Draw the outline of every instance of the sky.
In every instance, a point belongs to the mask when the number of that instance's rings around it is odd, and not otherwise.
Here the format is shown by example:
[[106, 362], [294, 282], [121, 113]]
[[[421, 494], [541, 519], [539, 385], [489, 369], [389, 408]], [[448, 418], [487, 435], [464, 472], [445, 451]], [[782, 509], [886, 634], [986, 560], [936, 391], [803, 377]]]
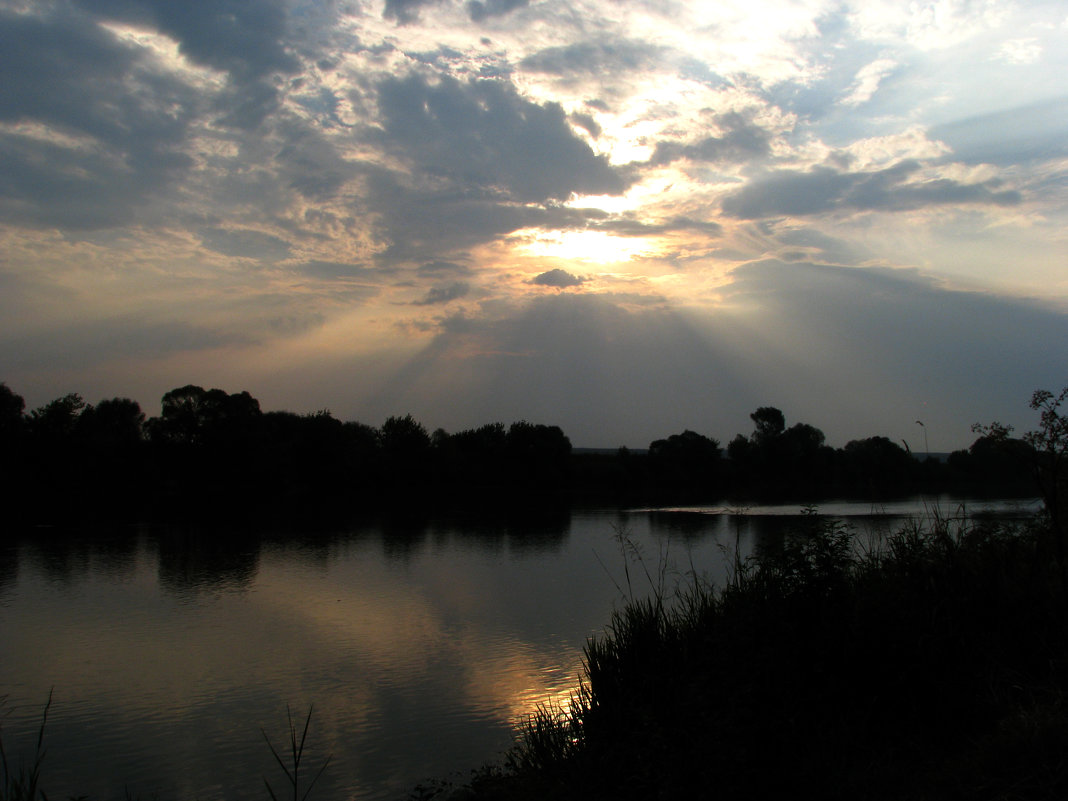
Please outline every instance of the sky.
[[975, 422], [1035, 427], [1030, 393], [1068, 384], [1068, 10], [1062, 1], [946, 0], [891, 2], [620, 0], [213, 0], [0, 0], [0, 379], [34, 408], [71, 391], [90, 401], [130, 396], [153, 416], [165, 391], [188, 383], [252, 393], [266, 410], [317, 411], [373, 425], [409, 412], [432, 431], [523, 420], [560, 426], [577, 447], [635, 447], [689, 428], [725, 442], [754, 428], [748, 414], [764, 405], [823, 430], [832, 446], [876, 434], [934, 451], [968, 447]]

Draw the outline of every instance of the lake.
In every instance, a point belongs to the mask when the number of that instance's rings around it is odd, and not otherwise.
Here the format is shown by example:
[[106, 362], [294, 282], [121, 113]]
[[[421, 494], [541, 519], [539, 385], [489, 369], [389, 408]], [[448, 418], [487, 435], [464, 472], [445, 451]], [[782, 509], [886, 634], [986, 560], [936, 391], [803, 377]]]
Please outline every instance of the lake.
[[[366, 524], [330, 532], [203, 527], [137, 527], [66, 531], [40, 529], [0, 546], [0, 695], [7, 695], [0, 724], [9, 762], [31, 754], [45, 700], [54, 692], [46, 729], [42, 788], [54, 799], [87, 794], [91, 799], [265, 799], [264, 776], [280, 795], [287, 783], [262, 734], [280, 747], [287, 741], [287, 706], [299, 727], [314, 704], [304, 770], [311, 776], [328, 754], [333, 756], [311, 799], [402, 799], [424, 779], [451, 778], [499, 757], [512, 743], [514, 723], [544, 703], [565, 703], [579, 676], [584, 642], [600, 632], [627, 594], [645, 594], [653, 583], [671, 587], [694, 571], [722, 584], [735, 554], [750, 555], [797, 524], [798, 505], [583, 511], [541, 519], [446, 519]], [[879, 504], [834, 501], [819, 508], [856, 526], [858, 545], [867, 547], [911, 517], [991, 515], [1016, 516], [1038, 507], [1035, 501], [963, 501], [946, 497]]]

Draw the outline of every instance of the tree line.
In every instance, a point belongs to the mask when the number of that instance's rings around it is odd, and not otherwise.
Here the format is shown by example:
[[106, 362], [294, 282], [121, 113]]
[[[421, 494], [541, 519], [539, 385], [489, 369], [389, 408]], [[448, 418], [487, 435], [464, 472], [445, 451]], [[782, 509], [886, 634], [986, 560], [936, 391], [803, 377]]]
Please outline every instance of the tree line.
[[428, 430], [410, 415], [389, 417], [380, 427], [336, 419], [327, 409], [309, 414], [264, 410], [247, 391], [234, 393], [187, 384], [163, 394], [159, 416], [149, 418], [131, 398], [111, 398], [92, 405], [72, 392], [27, 413], [23, 398], [0, 382], [0, 482], [11, 514], [32, 521], [105, 515], [110, 518], [139, 519], [226, 510], [259, 515], [294, 514], [303, 515], [452, 506], [479, 508], [498, 505], [559, 506], [582, 501], [632, 503], [773, 499], [812, 501], [836, 495], [875, 498], [925, 491], [1033, 494], [1028, 464], [1035, 454], [1032, 445], [1001, 430], [983, 431], [969, 449], [955, 452], [945, 461], [915, 458], [906, 448], [880, 435], [852, 441], [838, 449], [827, 446], [822, 430], [803, 422], [787, 427], [784, 413], [775, 407], [760, 407], [750, 415], [755, 428], [721, 447], [719, 440], [688, 430], [651, 442], [646, 451], [576, 452], [560, 427], [519, 421], [507, 426], [498, 422], [452, 433]]

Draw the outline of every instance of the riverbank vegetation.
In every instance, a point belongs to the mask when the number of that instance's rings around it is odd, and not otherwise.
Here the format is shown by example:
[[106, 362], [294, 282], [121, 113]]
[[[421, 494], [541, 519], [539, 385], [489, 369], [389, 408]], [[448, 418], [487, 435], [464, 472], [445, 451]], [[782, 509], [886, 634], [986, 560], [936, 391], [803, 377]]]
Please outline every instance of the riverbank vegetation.
[[134, 400], [113, 397], [91, 406], [73, 392], [27, 413], [22, 397], [0, 383], [0, 492], [9, 515], [19, 522], [51, 523], [98, 518], [131, 521], [214, 514], [256, 518], [334, 518], [389, 509], [562, 508], [583, 503], [633, 505], [783, 500], [810, 502], [832, 497], [879, 499], [918, 493], [1022, 495], [1033, 492], [1036, 447], [1000, 429], [979, 432], [972, 446], [941, 459], [922, 457], [878, 434], [832, 449], [820, 429], [802, 422], [787, 426], [783, 411], [761, 406], [752, 415], [754, 431], [736, 435], [724, 449], [717, 439], [688, 430], [653, 441], [642, 451], [576, 451], [560, 427], [527, 422], [493, 423], [460, 432], [430, 431], [409, 415], [390, 417], [379, 427], [337, 420], [328, 410], [302, 415], [281, 411], [264, 412], [252, 395], [187, 385], [164, 394], [159, 415], [149, 419]]
[[[616, 612], [604, 634], [587, 643], [583, 681], [566, 708], [546, 708], [529, 719], [504, 765], [477, 773], [458, 797], [482, 799], [826, 798], [831, 799], [1050, 799], [1068, 797], [1068, 592], [1059, 534], [1046, 519], [1015, 528], [966, 525], [942, 517], [898, 533], [872, 551], [858, 554], [851, 531], [813, 515], [808, 525], [776, 551], [739, 565], [730, 583], [717, 588], [694, 579], [671, 598], [658, 590], [632, 599]], [[457, 791], [444, 785], [420, 790], [422, 797], [448, 797]]]

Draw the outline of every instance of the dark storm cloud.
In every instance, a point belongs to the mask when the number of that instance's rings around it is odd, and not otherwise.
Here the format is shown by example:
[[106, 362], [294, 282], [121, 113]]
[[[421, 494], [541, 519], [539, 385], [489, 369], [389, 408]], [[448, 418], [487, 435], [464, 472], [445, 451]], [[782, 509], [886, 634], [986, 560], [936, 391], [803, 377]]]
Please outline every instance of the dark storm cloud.
[[327, 140], [320, 132], [309, 125], [291, 120], [287, 120], [276, 127], [275, 134], [283, 139], [284, 143], [274, 156], [278, 171], [278, 179], [307, 199], [317, 201], [332, 198], [345, 183], [359, 173], [357, 167], [339, 154], [336, 146]]
[[278, 107], [280, 94], [270, 79], [275, 74], [291, 74], [299, 71], [300, 63], [291, 51], [292, 42], [284, 0], [217, 0], [191, 3], [168, 0], [74, 0], [75, 4], [95, 18], [151, 27], [175, 40], [181, 53], [191, 61], [227, 73], [232, 82], [216, 106], [219, 123], [241, 129], [253, 129]]
[[487, 18], [505, 15], [517, 9], [529, 6], [529, 0], [472, 0], [466, 5], [471, 21], [480, 22]]
[[483, 193], [441, 192], [401, 186], [392, 175], [377, 173], [367, 179], [369, 202], [376, 212], [379, 235], [391, 244], [377, 256], [384, 263], [437, 261], [442, 258], [455, 258], [456, 254], [524, 228], [537, 227], [560, 229], [583, 229], [590, 217], [599, 215], [560, 206], [541, 207], [504, 202], [498, 198]]
[[438, 190], [428, 187], [412, 187], [401, 183], [398, 175], [380, 171], [370, 171], [366, 178], [368, 202], [375, 211], [379, 235], [391, 243], [378, 257], [385, 263], [408, 261], [427, 262], [467, 249], [542, 220], [547, 216], [543, 210], [506, 203], [482, 193]]
[[148, 24], [177, 41], [182, 54], [194, 62], [227, 72], [239, 80], [261, 77], [274, 72], [293, 73], [300, 64], [287, 50], [287, 17], [283, 0], [213, 0], [209, 2], [175, 2], [171, 0], [74, 0], [75, 4], [94, 16], [140, 25]]
[[455, 282], [445, 286], [431, 288], [426, 294], [424, 298], [412, 304], [422, 306], [429, 305], [444, 304], [463, 297], [469, 293], [471, 287], [465, 282]]
[[280, 103], [278, 90], [264, 79], [245, 84], [231, 85], [216, 97], [212, 110], [217, 114], [216, 121], [223, 126], [248, 131], [258, 128], [271, 115], [278, 110]]
[[215, 0], [211, 2], [174, 2], [170, 0], [74, 0], [74, 4], [93, 19], [112, 20], [156, 30], [177, 42], [179, 52], [193, 63], [217, 69], [231, 78], [228, 86], [216, 99], [214, 107], [218, 124], [248, 130], [262, 124], [280, 106], [280, 93], [272, 79], [279, 75], [294, 75], [300, 68], [299, 52], [311, 59], [317, 58], [316, 45], [304, 39], [315, 25], [324, 25], [323, 15], [313, 10], [302, 13], [299, 27], [290, 27], [285, 0]]
[[713, 121], [717, 127], [723, 131], [722, 135], [705, 137], [694, 143], [659, 142], [649, 163], [660, 166], [682, 159], [711, 162], [725, 161], [744, 162], [767, 155], [770, 149], [770, 138], [767, 132], [754, 123], [745, 115], [735, 111], [715, 116]]
[[385, 134], [383, 143], [411, 162], [421, 173], [451, 182], [458, 188], [479, 188], [500, 193], [503, 199], [525, 202], [565, 199], [573, 192], [617, 195], [625, 189], [625, 180], [570, 129], [560, 104], [540, 105], [522, 98], [511, 84], [496, 80], [475, 80], [464, 82], [444, 77], [435, 85], [416, 75], [405, 78], [384, 80], [379, 87], [379, 106], [384, 118]]
[[872, 172], [845, 173], [824, 167], [815, 167], [807, 172], [783, 170], [753, 181], [744, 188], [724, 199], [721, 209], [729, 216], [746, 219], [785, 215], [798, 216], [817, 214], [838, 209], [849, 210], [904, 211], [945, 204], [989, 204], [1003, 206], [1018, 204], [1022, 198], [1017, 191], [1001, 190], [996, 180], [967, 185], [947, 178], [910, 183], [908, 179], [922, 168], [916, 160], [907, 160], [886, 169]]
[[593, 42], [587, 41], [570, 45], [548, 48], [528, 56], [520, 62], [520, 67], [525, 70], [564, 77], [575, 75], [608, 74], [638, 71], [663, 62], [667, 50], [659, 46], [635, 40], [620, 40]]
[[216, 228], [207, 230], [202, 233], [202, 242], [205, 247], [227, 256], [249, 258], [268, 262], [286, 259], [291, 251], [288, 243], [276, 236], [252, 230], [236, 230]]
[[492, 80], [458, 81], [446, 78], [435, 84], [414, 76], [403, 79], [388, 79], [380, 85], [379, 105], [386, 125], [380, 143], [410, 167], [410, 174], [363, 166], [367, 201], [383, 237], [392, 244], [380, 255], [384, 261], [435, 261], [531, 225], [573, 229], [605, 216], [604, 211], [572, 209], [553, 202], [567, 198], [573, 193], [618, 193], [625, 188], [626, 180], [572, 131], [559, 104], [539, 105], [521, 98], [510, 84]]
[[383, 18], [395, 20], [398, 25], [407, 25], [417, 21], [420, 9], [425, 6], [438, 4], [441, 0], [386, 0], [383, 12]]
[[76, 228], [91, 228], [122, 223], [144, 214], [144, 201], [184, 173], [193, 163], [181, 150], [198, 101], [184, 85], [154, 70], [139, 51], [75, 14], [52, 20], [0, 12], [0, 122], [38, 124], [60, 136], [23, 134], [9, 130], [0, 135], [0, 210], [8, 220]]
[[530, 282], [537, 285], [561, 288], [566, 288], [578, 286], [586, 282], [587, 278], [574, 275], [562, 269], [557, 268], [538, 275]]

